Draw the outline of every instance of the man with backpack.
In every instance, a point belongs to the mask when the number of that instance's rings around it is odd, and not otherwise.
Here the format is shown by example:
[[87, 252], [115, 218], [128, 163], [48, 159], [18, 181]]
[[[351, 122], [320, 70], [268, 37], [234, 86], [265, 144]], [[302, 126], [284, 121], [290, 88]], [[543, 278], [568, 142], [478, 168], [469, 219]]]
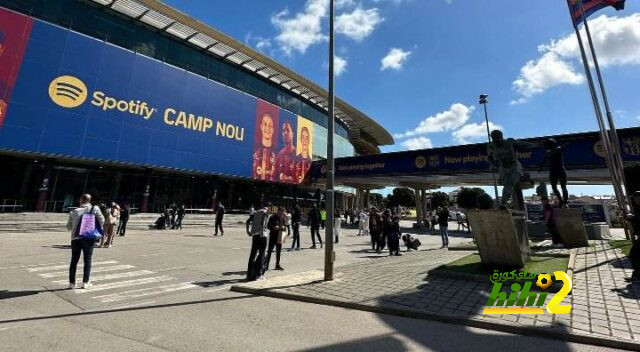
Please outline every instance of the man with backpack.
[[66, 228], [71, 231], [71, 246], [72, 254], [69, 272], [69, 289], [77, 288], [75, 283], [77, 266], [81, 252], [83, 255], [84, 267], [82, 288], [87, 289], [91, 287], [90, 277], [92, 254], [96, 236], [101, 236], [100, 232], [104, 225], [105, 219], [99, 207], [91, 204], [91, 195], [87, 194], [83, 194], [80, 199], [80, 206], [70, 212]]

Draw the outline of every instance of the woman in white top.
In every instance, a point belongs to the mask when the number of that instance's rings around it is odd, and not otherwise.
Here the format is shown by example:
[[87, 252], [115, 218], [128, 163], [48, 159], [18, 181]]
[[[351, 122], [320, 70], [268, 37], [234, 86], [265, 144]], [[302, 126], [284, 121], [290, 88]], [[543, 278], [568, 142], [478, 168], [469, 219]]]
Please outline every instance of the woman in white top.
[[120, 207], [114, 202], [112, 202], [110, 208], [107, 209], [107, 215], [105, 219], [105, 235], [104, 248], [111, 248], [112, 246], [115, 233], [115, 228], [119, 222], [120, 212]]
[[339, 241], [339, 237], [341, 230], [341, 220], [342, 222], [340, 209], [336, 208], [334, 214], [334, 222], [333, 231], [335, 242], [336, 243], [340, 242]]
[[291, 233], [292, 217], [290, 211], [286, 210], [285, 213], [285, 225], [287, 232], [287, 237], [290, 237]]

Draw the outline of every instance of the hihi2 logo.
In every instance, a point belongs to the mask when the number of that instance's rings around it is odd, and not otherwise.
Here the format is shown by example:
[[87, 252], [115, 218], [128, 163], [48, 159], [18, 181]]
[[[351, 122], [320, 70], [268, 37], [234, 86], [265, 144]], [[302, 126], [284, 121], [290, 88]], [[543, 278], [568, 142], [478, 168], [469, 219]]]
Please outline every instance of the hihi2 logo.
[[82, 81], [75, 77], [67, 75], [56, 77], [50, 84], [48, 91], [51, 99], [54, 103], [62, 107], [69, 108], [74, 108], [83, 104], [87, 98], [88, 92], [86, 85]]
[[[514, 279], [518, 281], [535, 279], [535, 275], [524, 273], [515, 274], [515, 272], [499, 274], [497, 271], [489, 278], [494, 285], [482, 314], [544, 314], [543, 306], [548, 296], [548, 292], [530, 292], [533, 281], [526, 281], [522, 286], [518, 283], [511, 283], [511, 293], [501, 292], [502, 281], [510, 281]], [[564, 299], [572, 290], [572, 281], [570, 276], [562, 271], [554, 271], [555, 280], [563, 283], [559, 291], [553, 296], [546, 306], [546, 311], [550, 314], [569, 314], [573, 305], [562, 305], [560, 304]], [[552, 279], [550, 274], [541, 274], [537, 276], [536, 285], [544, 291], [548, 289], [552, 284]]]

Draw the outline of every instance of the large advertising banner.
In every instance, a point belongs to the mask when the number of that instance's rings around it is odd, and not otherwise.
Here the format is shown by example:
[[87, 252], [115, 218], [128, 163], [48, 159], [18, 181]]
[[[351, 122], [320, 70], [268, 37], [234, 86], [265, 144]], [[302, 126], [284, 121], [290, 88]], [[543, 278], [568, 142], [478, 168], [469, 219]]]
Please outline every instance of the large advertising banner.
[[[299, 166], [299, 152], [310, 158], [311, 146], [312, 123], [272, 104], [187, 71], [83, 35], [0, 8], [0, 118], [0, 149], [93, 160], [101, 160], [145, 166], [205, 172], [277, 182], [300, 183], [299, 173], [308, 171], [308, 163]], [[302, 142], [298, 137], [301, 121], [306, 128]]]
[[32, 20], [26, 17], [7, 11], [0, 11], [0, 129], [4, 122], [8, 108], [8, 104], [17, 78], [18, 73], [31, 30], [32, 24]]

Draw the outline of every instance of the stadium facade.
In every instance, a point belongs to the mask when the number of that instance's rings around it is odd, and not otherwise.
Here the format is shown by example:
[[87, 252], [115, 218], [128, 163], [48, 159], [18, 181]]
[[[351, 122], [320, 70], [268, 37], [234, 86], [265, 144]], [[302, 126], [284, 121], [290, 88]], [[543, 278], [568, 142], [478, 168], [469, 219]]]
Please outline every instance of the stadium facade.
[[[208, 208], [218, 200], [233, 208], [245, 208], [265, 200], [288, 204], [294, 199], [313, 199], [319, 193], [304, 182], [312, 161], [326, 158], [327, 94], [325, 90], [272, 60], [208, 26], [156, 0], [0, 0], [0, 161], [3, 165], [0, 180], [0, 198], [3, 209], [62, 211], [73, 204], [80, 193], [89, 192], [99, 199], [130, 203], [141, 212], [158, 211], [173, 202], [184, 203], [191, 208]], [[379, 154], [379, 146], [394, 143], [391, 135], [369, 117], [337, 98], [335, 147], [337, 156]]]

